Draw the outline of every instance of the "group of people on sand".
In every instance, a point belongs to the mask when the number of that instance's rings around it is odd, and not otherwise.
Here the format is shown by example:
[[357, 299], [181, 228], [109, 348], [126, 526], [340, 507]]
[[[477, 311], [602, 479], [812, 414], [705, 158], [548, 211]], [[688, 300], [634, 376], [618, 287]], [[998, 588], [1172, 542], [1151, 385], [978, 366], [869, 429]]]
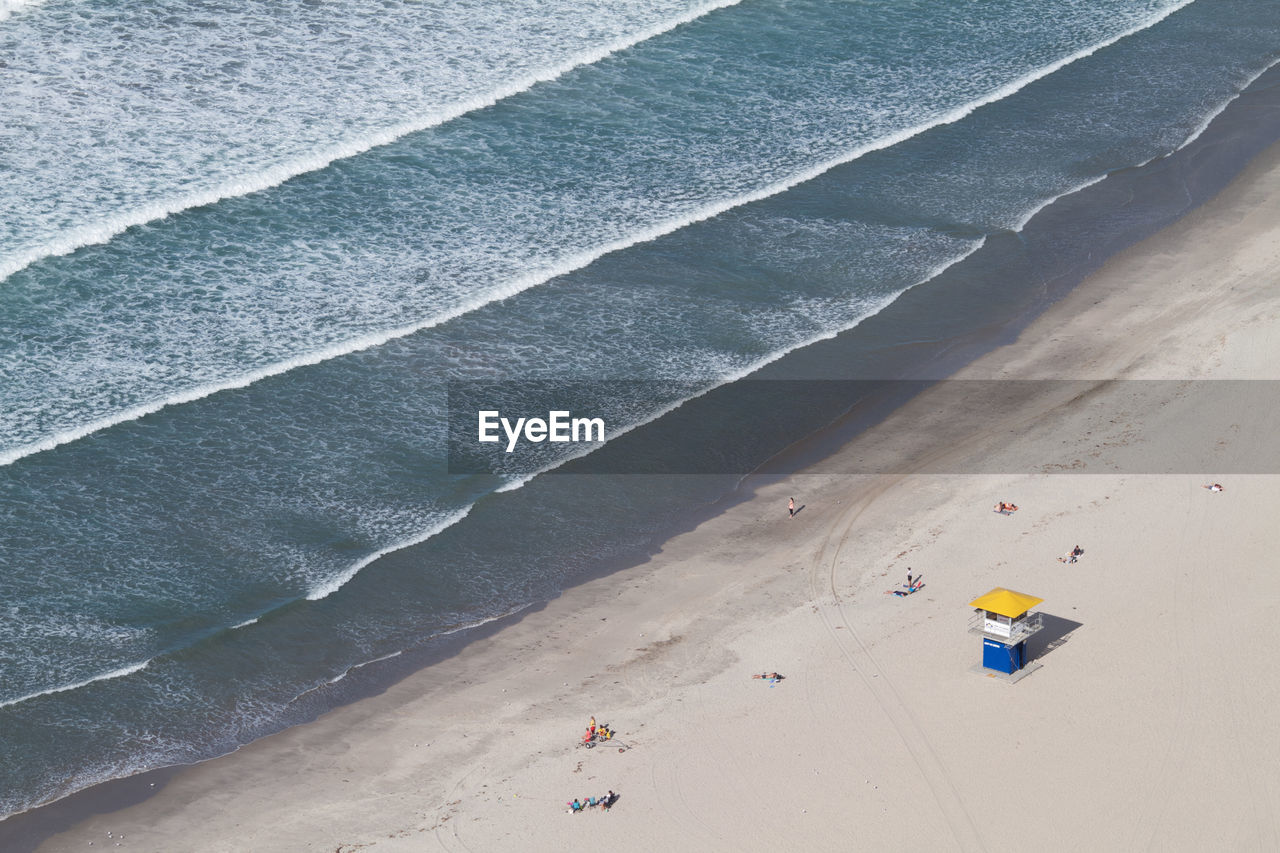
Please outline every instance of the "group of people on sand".
[[612, 739], [615, 735], [615, 731], [611, 729], [607, 723], [597, 726], [594, 716], [590, 718], [589, 725], [582, 739], [584, 743], [597, 739], [605, 741]]
[[[609, 810], [620, 796], [610, 789], [606, 795], [577, 798], [566, 803], [574, 814], [598, 806], [605, 811]], [[615, 733], [607, 724], [597, 726], [596, 719], [592, 716], [583, 739], [584, 744], [596, 739], [605, 740], [612, 739]]]
[[589, 797], [577, 798], [567, 804], [575, 814], [576, 813], [598, 806], [604, 811], [608, 811], [620, 796], [609, 789], [608, 794], [600, 797], [593, 796]]
[[994, 511], [1001, 514], [1011, 514], [1018, 510], [1018, 506], [1010, 502], [1000, 501], [995, 506]]

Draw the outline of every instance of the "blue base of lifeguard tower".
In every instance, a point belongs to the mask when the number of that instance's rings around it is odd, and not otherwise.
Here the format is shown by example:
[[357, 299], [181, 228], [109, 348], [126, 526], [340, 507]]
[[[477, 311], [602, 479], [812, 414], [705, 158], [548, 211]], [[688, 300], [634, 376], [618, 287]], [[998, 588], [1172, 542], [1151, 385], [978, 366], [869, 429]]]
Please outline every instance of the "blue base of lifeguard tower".
[[1001, 643], [988, 637], [983, 637], [983, 667], [1007, 674], [1011, 674], [1022, 669], [1026, 663], [1025, 641], [1010, 645]]
[[1042, 614], [1030, 611], [1032, 607], [1042, 602], [1040, 598], [1000, 587], [995, 588], [969, 603], [975, 609], [969, 624], [969, 632], [983, 637], [982, 666], [975, 665], [971, 671], [990, 677], [1014, 683], [1041, 666], [1038, 662], [1028, 660], [1025, 644], [1028, 638], [1043, 629]]

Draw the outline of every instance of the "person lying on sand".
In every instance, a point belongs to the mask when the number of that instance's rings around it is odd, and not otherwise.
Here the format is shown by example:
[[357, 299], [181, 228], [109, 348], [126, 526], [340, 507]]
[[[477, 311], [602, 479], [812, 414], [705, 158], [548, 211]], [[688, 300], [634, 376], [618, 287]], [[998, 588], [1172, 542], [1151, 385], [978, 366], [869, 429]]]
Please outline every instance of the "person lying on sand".
[[770, 672], [754, 675], [752, 676], [753, 678], [779, 681], [784, 679], [784, 676], [776, 672]]
[[1018, 506], [1014, 504], [1001, 501], [995, 507], [994, 511], [1001, 514], [1010, 514], [1018, 510]]
[[1203, 488], [1207, 489], [1214, 492], [1219, 492], [1223, 491], [1223, 485], [1217, 483], [1203, 485]]

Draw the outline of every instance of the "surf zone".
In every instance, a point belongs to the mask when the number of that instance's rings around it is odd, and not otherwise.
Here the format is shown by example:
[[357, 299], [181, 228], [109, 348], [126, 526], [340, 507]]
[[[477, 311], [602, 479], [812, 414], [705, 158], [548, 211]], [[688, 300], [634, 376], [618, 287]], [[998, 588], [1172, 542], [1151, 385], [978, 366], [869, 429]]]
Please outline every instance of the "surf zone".
[[510, 419], [502, 416], [498, 410], [478, 410], [478, 441], [484, 443], [506, 441], [505, 452], [512, 453], [522, 440], [538, 444], [544, 441], [562, 443], [605, 442], [605, 424], [602, 418], [572, 417], [568, 410], [550, 410], [545, 419], [540, 417]]

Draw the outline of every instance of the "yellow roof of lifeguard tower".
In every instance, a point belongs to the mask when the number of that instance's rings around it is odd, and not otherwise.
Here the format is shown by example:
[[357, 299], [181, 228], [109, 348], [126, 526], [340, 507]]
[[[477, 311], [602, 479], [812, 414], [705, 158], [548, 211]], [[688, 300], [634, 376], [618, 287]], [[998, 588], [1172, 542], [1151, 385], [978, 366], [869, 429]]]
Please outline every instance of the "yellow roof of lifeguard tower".
[[1042, 603], [1043, 599], [1003, 588], [998, 587], [970, 602], [970, 606], [1011, 618], [1020, 616], [1036, 605]]

